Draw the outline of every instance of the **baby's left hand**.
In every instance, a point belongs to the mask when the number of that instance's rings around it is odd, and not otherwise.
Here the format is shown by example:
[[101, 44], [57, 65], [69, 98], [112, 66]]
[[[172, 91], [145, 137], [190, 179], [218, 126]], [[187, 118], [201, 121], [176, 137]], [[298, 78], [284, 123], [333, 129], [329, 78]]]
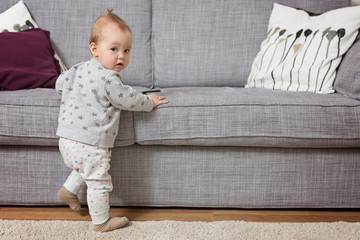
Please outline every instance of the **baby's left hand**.
[[160, 96], [155, 94], [149, 94], [148, 96], [153, 100], [154, 104], [154, 108], [158, 106], [159, 105], [168, 103], [168, 102], [164, 96]]

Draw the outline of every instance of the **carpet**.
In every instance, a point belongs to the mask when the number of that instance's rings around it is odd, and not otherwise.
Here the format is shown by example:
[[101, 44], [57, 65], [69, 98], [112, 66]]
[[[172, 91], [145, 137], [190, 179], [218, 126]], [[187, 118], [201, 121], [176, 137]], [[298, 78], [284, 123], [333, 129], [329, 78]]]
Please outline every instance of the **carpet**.
[[0, 240], [43, 240], [86, 240], [98, 239], [105, 240], [109, 239], [130, 240], [223, 240], [254, 240], [258, 239], [265, 240], [270, 239], [279, 240], [283, 239], [290, 240], [329, 240], [333, 239], [340, 240], [356, 240], [360, 239], [360, 223], [335, 222], [333, 223], [267, 223], [236, 221], [198, 222], [166, 221], [133, 221], [127, 227], [110, 232], [104, 233], [94, 232], [91, 227], [91, 222], [85, 221], [65, 221], [5, 220], [0, 220]]

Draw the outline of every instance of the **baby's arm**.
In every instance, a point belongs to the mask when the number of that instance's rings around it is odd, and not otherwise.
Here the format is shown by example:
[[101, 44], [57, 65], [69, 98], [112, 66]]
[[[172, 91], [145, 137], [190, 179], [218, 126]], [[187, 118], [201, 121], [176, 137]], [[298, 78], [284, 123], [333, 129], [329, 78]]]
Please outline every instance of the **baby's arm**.
[[56, 81], [56, 83], [55, 88], [58, 94], [61, 95], [62, 95], [62, 91], [64, 83], [65, 76], [66, 72], [64, 72], [60, 74]]
[[124, 110], [133, 111], [151, 111], [155, 107], [159, 105], [167, 102], [164, 97], [152, 94], [148, 96], [137, 92], [131, 86], [125, 85], [121, 82], [121, 78], [116, 74], [111, 76], [106, 80], [105, 85], [105, 93], [107, 98], [111, 104], [117, 108]]
[[58, 94], [62, 95], [63, 90], [65, 82], [68, 81], [73, 81], [74, 77], [75, 77], [76, 67], [76, 66], [66, 71], [61, 73], [58, 78], [56, 82], [55, 88], [58, 93]]

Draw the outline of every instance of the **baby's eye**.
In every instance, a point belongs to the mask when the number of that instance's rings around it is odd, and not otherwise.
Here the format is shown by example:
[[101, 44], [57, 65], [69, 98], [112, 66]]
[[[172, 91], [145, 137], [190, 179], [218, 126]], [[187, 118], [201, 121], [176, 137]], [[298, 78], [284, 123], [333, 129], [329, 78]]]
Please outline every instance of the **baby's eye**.
[[131, 50], [127, 49], [123, 51], [126, 53], [129, 53], [130, 51]]
[[111, 48], [111, 51], [117, 51], [117, 48]]

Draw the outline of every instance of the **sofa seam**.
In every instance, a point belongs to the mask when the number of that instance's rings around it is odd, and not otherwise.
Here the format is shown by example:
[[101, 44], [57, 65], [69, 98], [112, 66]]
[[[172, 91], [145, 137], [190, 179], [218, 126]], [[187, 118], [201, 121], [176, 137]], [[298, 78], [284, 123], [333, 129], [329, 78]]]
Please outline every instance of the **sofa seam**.
[[163, 139], [158, 138], [154, 138], [151, 140], [141, 140], [138, 142], [145, 141], [153, 141], [180, 140], [187, 140], [206, 139], [212, 139], [216, 140], [217, 139], [236, 138], [243, 138], [241, 137], [252, 138], [262, 137], [271, 138], [277, 138], [296, 139], [301, 139], [324, 140], [328, 139], [329, 140], [360, 140], [360, 138], [356, 137], [350, 138], [324, 138], [306, 137], [302, 137], [284, 136], [280, 136], [260, 135], [253, 135], [255, 136], [247, 135], [242, 135], [240, 136], [236, 136], [216, 137], [194, 137], [188, 138], [190, 137], [184, 138], [161, 138]]
[[153, 14], [153, 0], [150, 0], [151, 4], [150, 6], [151, 8], [151, 21], [150, 25], [151, 29], [150, 37], [151, 55], [151, 74], [152, 82], [151, 89], [155, 88], [155, 78], [154, 74], [155, 64], [154, 59], [155, 51], [153, 37], [154, 36], [153, 31], [153, 19], [154, 21]]
[[213, 105], [202, 105], [198, 104], [200, 105], [182, 106], [160, 106], [156, 109], [174, 108], [193, 108], [191, 107], [204, 108], [222, 107], [241, 106], [260, 106], [267, 107], [272, 106], [270, 107], [281, 106], [292, 107], [296, 106], [307, 107], [312, 107], [317, 106], [315, 107], [334, 108], [354, 107], [355, 108], [360, 107], [360, 103], [359, 105], [351, 105], [353, 106], [345, 105], [334, 105], [328, 106], [316, 104], [311, 104], [307, 105], [301, 104], [233, 104]]

